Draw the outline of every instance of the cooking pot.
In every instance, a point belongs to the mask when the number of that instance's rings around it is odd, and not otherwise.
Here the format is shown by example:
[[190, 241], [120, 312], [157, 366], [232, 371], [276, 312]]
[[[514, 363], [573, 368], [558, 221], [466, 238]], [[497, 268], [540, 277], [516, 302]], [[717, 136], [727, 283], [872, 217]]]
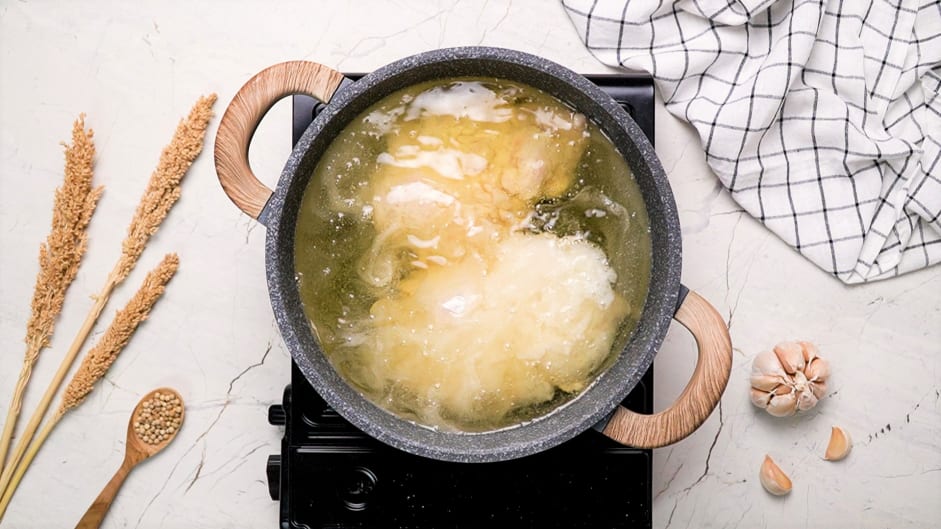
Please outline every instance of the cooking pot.
[[[304, 61], [286, 62], [269, 67], [253, 77], [238, 91], [222, 117], [215, 142], [215, 167], [224, 192], [245, 213], [267, 227], [266, 266], [270, 299], [283, 339], [298, 367], [325, 401], [353, 425], [382, 442], [417, 455], [449, 461], [488, 462], [520, 457], [553, 447], [592, 427], [622, 444], [645, 448], [665, 446], [686, 437], [702, 424], [716, 406], [727, 383], [731, 367], [731, 343], [725, 321], [709, 303], [680, 284], [681, 236], [676, 209], [669, 183], [649, 141], [627, 113], [603, 91], [583, 77], [549, 60], [510, 50], [480, 47], [464, 47], [426, 52], [394, 62], [354, 82], [322, 65]], [[295, 278], [294, 255], [295, 228], [303, 193], [322, 154], [340, 131], [372, 104], [394, 91], [425, 81], [459, 76], [485, 76], [525, 83], [553, 95], [593, 120], [609, 137], [630, 166], [642, 192], [649, 219], [652, 248], [652, 266], [649, 290], [637, 327], [614, 363], [575, 399], [541, 417], [521, 425], [488, 432], [469, 433], [434, 430], [400, 418], [374, 404], [343, 380], [324, 354], [303, 308]], [[283, 96], [300, 93], [309, 95], [327, 104], [293, 149], [274, 192], [259, 180], [249, 167], [248, 150], [254, 131], [267, 110]], [[698, 345], [698, 363], [686, 388], [672, 406], [654, 415], [636, 414], [619, 404], [648, 370], [673, 318], [692, 332]]]

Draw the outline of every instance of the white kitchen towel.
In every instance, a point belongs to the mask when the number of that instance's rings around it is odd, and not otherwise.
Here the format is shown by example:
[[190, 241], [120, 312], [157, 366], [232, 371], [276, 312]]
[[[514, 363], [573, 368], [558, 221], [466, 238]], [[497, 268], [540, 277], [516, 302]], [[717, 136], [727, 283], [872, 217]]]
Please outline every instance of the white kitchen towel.
[[563, 5], [588, 48], [604, 63], [650, 72], [669, 111], [696, 127], [711, 167], [741, 206], [810, 260], [849, 284], [891, 277], [941, 261], [941, 7], [940, 1], [910, 0], [776, 0], [563, 0]]

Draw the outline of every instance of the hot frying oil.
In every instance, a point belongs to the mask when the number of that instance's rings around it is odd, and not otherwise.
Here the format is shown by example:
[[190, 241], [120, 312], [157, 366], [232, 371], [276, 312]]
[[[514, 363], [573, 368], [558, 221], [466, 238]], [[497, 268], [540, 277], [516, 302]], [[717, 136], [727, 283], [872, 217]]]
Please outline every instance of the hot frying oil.
[[391, 413], [430, 427], [471, 432], [507, 427], [537, 418], [579, 394], [618, 356], [638, 321], [647, 292], [651, 251], [647, 217], [641, 194], [625, 161], [597, 126], [550, 95], [523, 84], [498, 79], [458, 78], [420, 84], [388, 95], [351, 122], [331, 144], [316, 167], [304, 195], [296, 229], [295, 266], [303, 306], [327, 357], [349, 383]]

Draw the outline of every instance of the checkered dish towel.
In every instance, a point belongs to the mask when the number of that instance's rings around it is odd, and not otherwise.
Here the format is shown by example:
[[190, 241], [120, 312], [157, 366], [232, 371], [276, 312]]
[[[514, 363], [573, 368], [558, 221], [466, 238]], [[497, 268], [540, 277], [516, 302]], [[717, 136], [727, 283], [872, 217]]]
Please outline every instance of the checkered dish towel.
[[941, 2], [921, 0], [873, 0], [683, 0], [674, 3], [650, 0], [563, 0], [563, 5], [588, 48], [605, 64], [651, 72], [669, 111], [697, 128], [708, 162], [739, 204], [810, 260], [848, 284], [892, 277], [941, 260]]

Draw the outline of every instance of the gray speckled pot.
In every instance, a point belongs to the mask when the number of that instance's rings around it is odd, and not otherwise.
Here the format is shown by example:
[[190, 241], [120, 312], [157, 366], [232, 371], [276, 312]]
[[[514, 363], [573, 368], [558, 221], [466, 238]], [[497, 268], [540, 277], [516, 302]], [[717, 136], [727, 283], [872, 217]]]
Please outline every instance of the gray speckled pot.
[[[257, 218], [267, 226], [266, 261], [271, 302], [284, 340], [301, 370], [326, 401], [355, 426], [379, 440], [406, 451], [431, 458], [465, 462], [484, 462], [511, 459], [548, 449], [605, 420], [633, 388], [651, 364], [685, 290], [680, 286], [681, 238], [672, 192], [653, 148], [631, 117], [599, 88], [581, 76], [553, 62], [511, 50], [477, 47], [467, 47], [433, 51], [406, 58], [373, 72], [356, 82], [344, 82], [321, 114], [311, 124], [290, 155], [276, 189]], [[324, 356], [302, 309], [293, 266], [295, 225], [303, 192], [322, 153], [343, 127], [374, 102], [394, 91], [419, 82], [437, 78], [472, 75], [505, 78], [538, 87], [570, 104], [598, 124], [628, 161], [641, 188], [650, 220], [653, 254], [652, 274], [648, 297], [637, 330], [616, 361], [588, 390], [565, 406], [522, 426], [486, 433], [466, 434], [435, 431], [400, 419], [371, 403], [343, 380]]]

